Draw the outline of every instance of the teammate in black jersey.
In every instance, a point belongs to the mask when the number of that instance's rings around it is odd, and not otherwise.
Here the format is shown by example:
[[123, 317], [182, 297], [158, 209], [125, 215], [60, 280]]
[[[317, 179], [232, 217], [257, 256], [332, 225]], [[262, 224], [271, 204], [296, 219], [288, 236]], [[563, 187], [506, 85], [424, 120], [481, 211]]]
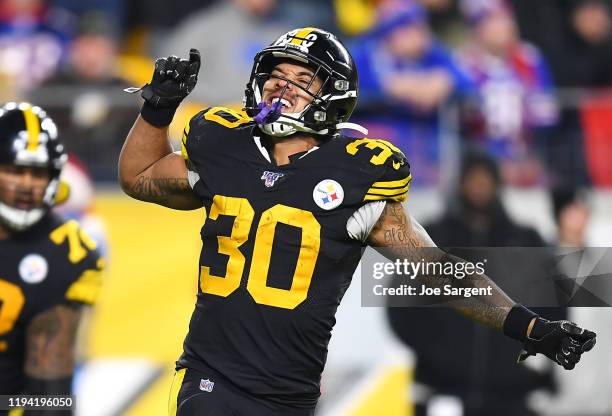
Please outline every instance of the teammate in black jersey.
[[[192, 49], [189, 60], [172, 57], [157, 60], [152, 81], [141, 89], [145, 101], [140, 115], [127, 138], [118, 163], [123, 191], [135, 198], [177, 209], [204, 208], [198, 299], [173, 384], [169, 411], [171, 415], [312, 415], [319, 395], [319, 384], [336, 311], [366, 244], [377, 247], [393, 260], [412, 256], [418, 247], [436, 247], [421, 226], [405, 212], [401, 204], [406, 199], [411, 177], [409, 165], [401, 151], [385, 140], [343, 137], [339, 129], [363, 129], [348, 122], [359, 93], [356, 68], [349, 53], [333, 34], [314, 28], [301, 28], [290, 31], [256, 55], [252, 73], [246, 88], [244, 111], [215, 107], [202, 110], [186, 125], [181, 154], [173, 152], [166, 135], [176, 108], [195, 86], [200, 65], [199, 53]], [[494, 327], [523, 342], [527, 354], [543, 353], [567, 368], [572, 368], [582, 353], [594, 346], [595, 334], [566, 322], [549, 322], [513, 302], [484, 275], [463, 284], [495, 287], [493, 296], [469, 298], [457, 303], [457, 309], [477, 321]], [[435, 249], [428, 261], [462, 261]]]
[[[54, 205], [68, 197], [68, 187], [58, 179], [67, 157], [63, 145], [58, 141], [56, 128], [52, 120], [39, 108], [26, 103], [9, 103], [0, 109], [0, 394], [70, 394], [74, 364], [75, 335], [81, 315], [82, 305], [91, 305], [99, 291], [102, 260], [95, 251], [96, 243], [82, 231], [75, 221], [65, 221], [49, 211]], [[35, 414], [64, 415], [71, 412], [49, 412]], [[20, 410], [13, 414], [27, 415]]]

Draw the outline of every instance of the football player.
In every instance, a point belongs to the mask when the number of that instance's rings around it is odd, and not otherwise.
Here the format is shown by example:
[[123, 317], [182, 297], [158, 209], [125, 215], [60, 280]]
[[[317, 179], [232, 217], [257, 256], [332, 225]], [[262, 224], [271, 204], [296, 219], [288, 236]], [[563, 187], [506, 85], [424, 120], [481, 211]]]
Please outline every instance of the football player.
[[[199, 51], [191, 50], [189, 59], [170, 57], [157, 60], [151, 82], [142, 88], [143, 107], [121, 151], [119, 167], [122, 188], [131, 197], [177, 209], [205, 208], [197, 301], [173, 384], [169, 411], [171, 415], [312, 415], [319, 395], [319, 384], [337, 308], [349, 284], [365, 245], [379, 247], [392, 260], [423, 255], [416, 248], [436, 246], [401, 204], [407, 196], [411, 178], [409, 164], [400, 150], [385, 140], [344, 137], [339, 129], [363, 129], [347, 122], [357, 102], [358, 77], [351, 55], [334, 35], [314, 27], [291, 30], [256, 55], [246, 90], [243, 112], [221, 107], [207, 108], [193, 117], [184, 130], [181, 152], [174, 153], [166, 136], [176, 108], [195, 86], [200, 65]], [[512, 301], [485, 276], [474, 279], [465, 279], [464, 286], [493, 286], [493, 296], [471, 297], [457, 303], [457, 309], [473, 319], [496, 328], [523, 343], [527, 354], [543, 353], [568, 369], [594, 344], [595, 334], [567, 322], [550, 322]], [[435, 248], [429, 261], [462, 261]]]
[[[95, 242], [85, 234], [75, 221], [65, 221], [51, 212], [53, 206], [67, 198], [69, 190], [59, 179], [61, 170], [67, 159], [64, 147], [57, 138], [57, 130], [51, 118], [40, 108], [26, 103], [9, 103], [0, 109], [0, 395], [24, 394], [47, 395], [70, 394], [75, 361], [75, 336], [84, 305], [92, 304], [99, 290], [102, 260], [97, 254]], [[72, 412], [59, 410], [35, 414], [66, 415]], [[9, 414], [28, 415], [30, 411], [21, 409]]]

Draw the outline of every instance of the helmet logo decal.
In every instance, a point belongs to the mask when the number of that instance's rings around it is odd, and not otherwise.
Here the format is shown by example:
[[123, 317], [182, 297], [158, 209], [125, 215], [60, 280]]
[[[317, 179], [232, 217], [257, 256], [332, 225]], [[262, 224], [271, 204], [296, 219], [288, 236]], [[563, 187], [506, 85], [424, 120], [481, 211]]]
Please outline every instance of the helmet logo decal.
[[47, 277], [48, 271], [48, 264], [45, 258], [38, 254], [29, 254], [23, 258], [19, 264], [18, 268], [20, 276], [26, 283], [34, 284], [39, 283]]
[[330, 179], [325, 179], [318, 183], [313, 190], [313, 198], [316, 204], [321, 208], [325, 210], [330, 210], [340, 206], [344, 198], [344, 192], [342, 186], [337, 181]]
[[286, 46], [295, 47], [301, 50], [306, 53], [309, 53], [309, 49], [314, 43], [318, 37], [316, 33], [312, 33], [315, 28], [307, 27], [308, 28], [297, 29], [293, 30], [282, 36], [274, 43], [274, 46]]

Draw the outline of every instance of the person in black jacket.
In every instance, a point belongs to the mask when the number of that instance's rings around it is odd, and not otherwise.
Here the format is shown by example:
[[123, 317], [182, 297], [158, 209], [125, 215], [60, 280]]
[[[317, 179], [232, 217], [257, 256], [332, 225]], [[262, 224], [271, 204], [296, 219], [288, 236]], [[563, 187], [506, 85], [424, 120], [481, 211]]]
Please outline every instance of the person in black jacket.
[[[437, 395], [448, 395], [458, 397], [462, 403], [464, 416], [528, 416], [535, 415], [526, 407], [525, 398], [534, 389], [552, 386], [551, 371], [537, 372], [512, 360], [499, 359], [500, 356], [514, 356], [517, 351], [513, 343], [486, 327], [476, 325], [446, 307], [428, 307], [424, 308], [388, 308], [391, 326], [402, 341], [415, 351], [417, 358], [415, 377], [417, 383], [426, 387], [431, 396], [416, 406], [416, 416], [427, 415], [428, 400]], [[506, 212], [499, 197], [499, 191], [502, 184], [496, 162], [487, 155], [471, 152], [463, 158], [458, 190], [449, 202], [447, 211], [441, 218], [425, 227], [432, 239], [444, 247], [541, 247], [546, 245], [536, 230], [515, 223]], [[547, 314], [557, 315], [556, 319], [563, 319], [564, 311], [547, 309]], [[451, 344], [453, 352], [448, 352]]]

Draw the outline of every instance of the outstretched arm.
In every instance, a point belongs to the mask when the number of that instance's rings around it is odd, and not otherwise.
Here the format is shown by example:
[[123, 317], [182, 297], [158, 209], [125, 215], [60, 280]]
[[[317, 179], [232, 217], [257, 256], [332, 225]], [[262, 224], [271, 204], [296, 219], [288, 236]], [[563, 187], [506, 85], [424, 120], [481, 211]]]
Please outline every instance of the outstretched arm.
[[[423, 258], [427, 262], [459, 262], [464, 261], [456, 257], [450, 255], [438, 248], [421, 225], [405, 212], [400, 202], [387, 202], [379, 220], [370, 233], [368, 243], [391, 260], [406, 260], [417, 263]], [[450, 283], [454, 287], [491, 287], [492, 296], [474, 296], [456, 301], [453, 305], [461, 313], [471, 319], [501, 331], [506, 317], [515, 303], [485, 274], [474, 275], [468, 279], [457, 279], [452, 276], [424, 276], [428, 279], [426, 283], [440, 288]], [[418, 250], [426, 247], [426, 250]]]
[[[518, 356], [521, 361], [531, 355], [542, 353], [566, 369], [573, 369], [583, 353], [589, 351], [595, 344], [596, 334], [567, 321], [549, 321], [539, 316], [523, 306], [514, 302], [484, 274], [474, 274], [468, 279], [457, 279], [452, 276], [423, 276], [430, 285], [438, 287], [450, 284], [455, 287], [491, 288], [488, 296], [474, 296], [453, 301], [452, 305], [460, 312], [471, 319], [504, 332], [507, 336], [523, 342], [524, 351]], [[437, 248], [424, 229], [405, 212], [400, 202], [387, 202], [382, 214], [369, 236], [368, 243], [391, 260], [418, 262], [423, 259], [427, 262], [464, 262], [459, 258], [451, 255]], [[429, 246], [429, 250], [418, 250]]]

